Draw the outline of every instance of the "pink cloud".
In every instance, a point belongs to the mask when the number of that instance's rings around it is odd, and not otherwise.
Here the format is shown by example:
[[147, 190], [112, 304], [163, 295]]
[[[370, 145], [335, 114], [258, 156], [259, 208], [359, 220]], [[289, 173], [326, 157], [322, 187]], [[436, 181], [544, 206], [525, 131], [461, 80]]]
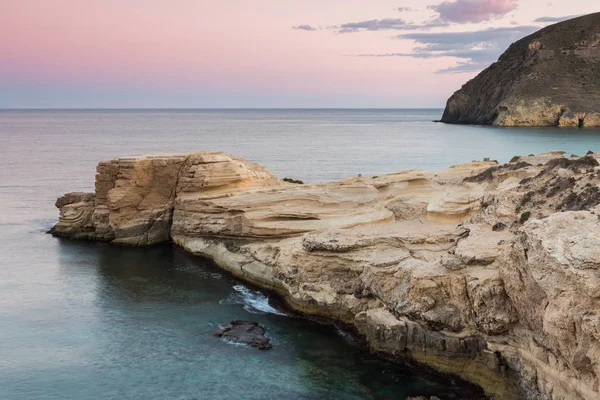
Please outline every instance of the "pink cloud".
[[452, 1], [445, 1], [436, 6], [431, 6], [432, 9], [439, 13], [439, 18], [444, 21], [459, 23], [480, 22], [486, 21], [503, 16], [517, 8], [517, 0], [456, 0]]

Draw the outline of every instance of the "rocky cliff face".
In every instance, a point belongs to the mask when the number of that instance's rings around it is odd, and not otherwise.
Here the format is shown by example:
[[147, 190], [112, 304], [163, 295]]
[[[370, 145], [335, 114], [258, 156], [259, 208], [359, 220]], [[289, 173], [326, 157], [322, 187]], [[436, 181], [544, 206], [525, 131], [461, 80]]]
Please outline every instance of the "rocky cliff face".
[[371, 178], [351, 178], [322, 185], [295, 185], [282, 182], [260, 166], [222, 153], [200, 153], [187, 156], [141, 157], [99, 163], [95, 194], [72, 193], [59, 198], [60, 220], [51, 232], [64, 237], [103, 240], [122, 244], [147, 245], [170, 239], [194, 254], [206, 256], [235, 275], [281, 294], [290, 306], [303, 313], [336, 319], [354, 325], [374, 350], [393, 357], [408, 358], [474, 382], [498, 399], [599, 399], [600, 355], [600, 168], [595, 155], [566, 159], [559, 152], [523, 158], [504, 165], [476, 162], [436, 172], [418, 170]]
[[97, 240], [129, 245], [150, 245], [171, 240], [171, 228], [176, 197], [181, 202], [193, 199], [200, 193], [205, 197], [230, 195], [242, 191], [279, 185], [278, 179], [263, 167], [224, 153], [203, 152], [191, 155], [145, 156], [118, 159], [98, 163], [94, 193], [69, 193], [57, 200], [56, 205], [60, 210], [60, 221], [51, 231], [54, 235], [80, 239]]
[[466, 84], [449, 99], [442, 118], [443, 123], [490, 124], [500, 126], [533, 126], [600, 127], [600, 13], [595, 13], [549, 26], [511, 45], [499, 60]]

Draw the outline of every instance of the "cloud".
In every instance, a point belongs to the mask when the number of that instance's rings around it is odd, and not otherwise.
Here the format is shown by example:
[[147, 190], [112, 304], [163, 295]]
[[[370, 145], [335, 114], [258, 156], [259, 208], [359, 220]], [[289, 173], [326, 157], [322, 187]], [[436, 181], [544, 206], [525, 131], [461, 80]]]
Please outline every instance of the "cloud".
[[433, 10], [439, 14], [439, 19], [443, 21], [462, 24], [471, 22], [476, 23], [502, 17], [517, 8], [517, 0], [455, 0], [451, 1], [445, 1], [437, 5], [427, 7]]
[[[406, 30], [424, 30], [442, 27], [446, 27], [454, 23], [464, 24], [463, 23], [488, 21], [492, 19], [501, 17], [517, 8], [517, 0], [448, 0], [436, 5], [431, 5], [426, 8], [434, 11], [438, 15], [434, 18], [421, 24], [410, 23], [400, 18], [394, 18], [376, 19], [357, 22], [346, 23], [337, 27], [337, 33], [349, 33], [363, 31]], [[413, 11], [408, 7], [398, 7], [397, 10], [402, 12], [407, 11]]]
[[436, 71], [437, 74], [448, 74], [467, 73], [478, 72], [487, 66], [482, 67], [482, 63], [466, 62], [458, 62], [456, 66], [451, 67], [443, 69]]
[[558, 17], [549, 17], [547, 16], [538, 18], [534, 20], [534, 22], [539, 23], [553, 23], [560, 22], [574, 18], [581, 16], [580, 14], [578, 15], [573, 15]]
[[293, 26], [292, 29], [298, 30], [311, 31], [315, 31], [318, 29], [310, 25], [304, 25], [306, 24], [302, 25]]
[[458, 73], [478, 71], [483, 69], [495, 62], [511, 43], [538, 30], [538, 27], [530, 26], [494, 28], [468, 32], [454, 32], [432, 33], [415, 32], [398, 35], [394, 38], [415, 41], [419, 46], [414, 48], [411, 53], [360, 54], [361, 57], [406, 57], [422, 59], [446, 58], [450, 57], [460, 59], [457, 65], [449, 68], [438, 70], [437, 73]]
[[409, 33], [398, 35], [394, 38], [399, 39], [408, 39], [428, 45], [470, 45], [476, 43], [485, 43], [501, 41], [505, 39], [504, 41], [514, 41], [515, 39], [534, 32], [540, 27], [530, 26], [519, 26], [517, 27], [510, 27], [490, 28], [476, 31], [458, 32], [419, 33]]
[[340, 25], [338, 33], [342, 33], [357, 32], [361, 30], [371, 31], [386, 30], [401, 30], [405, 29], [410, 25], [402, 19], [386, 18], [388, 19], [362, 21], [358, 22], [346, 23]]
[[363, 31], [403, 30], [412, 30], [429, 29], [437, 27], [445, 27], [449, 25], [448, 23], [440, 21], [430, 21], [423, 24], [415, 24], [407, 22], [405, 20], [398, 18], [387, 18], [385, 19], [377, 19], [343, 24], [336, 28], [338, 33], [349, 33]]

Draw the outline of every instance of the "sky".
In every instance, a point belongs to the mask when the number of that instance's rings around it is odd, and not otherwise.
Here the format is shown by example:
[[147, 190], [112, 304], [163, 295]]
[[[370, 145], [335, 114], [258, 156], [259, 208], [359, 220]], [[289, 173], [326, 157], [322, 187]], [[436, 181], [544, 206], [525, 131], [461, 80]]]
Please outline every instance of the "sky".
[[0, 108], [330, 108], [346, 107], [373, 108], [441, 108], [452, 93], [490, 64], [513, 42], [545, 26], [570, 17], [600, 11], [590, 0], [175, 0], [0, 0]]

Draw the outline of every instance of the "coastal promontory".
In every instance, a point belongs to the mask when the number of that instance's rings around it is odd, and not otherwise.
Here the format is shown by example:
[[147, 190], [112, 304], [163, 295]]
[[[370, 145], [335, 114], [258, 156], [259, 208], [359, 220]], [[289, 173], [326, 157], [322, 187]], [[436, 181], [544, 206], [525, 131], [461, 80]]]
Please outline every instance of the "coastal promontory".
[[373, 177], [354, 177], [323, 184], [295, 184], [283, 181], [259, 165], [225, 153], [204, 152], [187, 155], [138, 156], [99, 163], [94, 193], [70, 193], [56, 200], [61, 219], [51, 231], [55, 236], [141, 246], [170, 241], [194, 254], [210, 258], [224, 270], [255, 285], [277, 292], [290, 307], [301, 313], [346, 323], [363, 336], [373, 351], [393, 359], [419, 363], [475, 383], [496, 399], [592, 400], [600, 397], [600, 168], [597, 154], [568, 158], [559, 152], [516, 158], [505, 164], [478, 161], [437, 171], [415, 170]]
[[600, 127], [600, 13], [595, 13], [561, 22], [547, 27], [512, 44], [499, 60], [468, 82], [449, 99], [441, 122], [452, 123], [510, 126]]

